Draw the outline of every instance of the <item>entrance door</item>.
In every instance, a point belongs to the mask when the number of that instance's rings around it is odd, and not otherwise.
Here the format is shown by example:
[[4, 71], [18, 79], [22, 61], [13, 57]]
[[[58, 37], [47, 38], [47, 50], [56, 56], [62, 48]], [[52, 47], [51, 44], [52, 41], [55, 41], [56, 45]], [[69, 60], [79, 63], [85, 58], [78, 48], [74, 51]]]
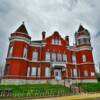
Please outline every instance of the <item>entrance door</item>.
[[62, 76], [61, 69], [55, 69], [55, 79], [57, 80], [61, 80], [62, 78]]

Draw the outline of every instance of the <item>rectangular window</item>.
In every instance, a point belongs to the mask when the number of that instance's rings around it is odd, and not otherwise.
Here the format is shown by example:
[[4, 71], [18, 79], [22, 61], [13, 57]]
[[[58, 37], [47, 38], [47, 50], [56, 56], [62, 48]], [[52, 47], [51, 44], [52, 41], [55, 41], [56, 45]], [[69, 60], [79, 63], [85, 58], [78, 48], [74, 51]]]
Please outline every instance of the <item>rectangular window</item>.
[[23, 54], [23, 58], [27, 58], [27, 48], [25, 46]]
[[77, 69], [73, 69], [74, 77], [77, 78]]
[[46, 52], [46, 61], [50, 61], [50, 52]]
[[8, 63], [5, 67], [5, 72], [4, 73], [5, 75], [9, 75], [10, 67], [10, 65]]
[[86, 62], [86, 55], [82, 55], [83, 62]]
[[56, 61], [56, 53], [54, 51], [52, 54], [52, 61]]
[[61, 53], [58, 53], [58, 61], [62, 61], [62, 57]]
[[33, 59], [31, 60], [36, 61], [38, 60], [38, 52], [34, 51], [36, 52], [33, 52]]
[[42, 68], [38, 67], [38, 77], [40, 77], [41, 73], [41, 69]]
[[70, 76], [72, 79], [73, 75], [73, 71], [74, 70], [70, 69]]
[[31, 77], [32, 75], [32, 77], [36, 77], [36, 67], [32, 67]]
[[51, 68], [47, 67], [45, 69], [45, 77], [50, 77], [51, 75], [50, 69]]
[[13, 53], [13, 47], [11, 46], [8, 53], [8, 57], [12, 57]]
[[65, 54], [63, 54], [63, 61], [66, 62], [67, 62], [67, 55]]
[[86, 69], [84, 72], [84, 76], [87, 77], [88, 75], [88, 71]]
[[28, 67], [27, 70], [27, 77], [31, 76], [30, 75], [30, 67]]
[[76, 64], [76, 56], [74, 55], [72, 55], [72, 63], [75, 64]]

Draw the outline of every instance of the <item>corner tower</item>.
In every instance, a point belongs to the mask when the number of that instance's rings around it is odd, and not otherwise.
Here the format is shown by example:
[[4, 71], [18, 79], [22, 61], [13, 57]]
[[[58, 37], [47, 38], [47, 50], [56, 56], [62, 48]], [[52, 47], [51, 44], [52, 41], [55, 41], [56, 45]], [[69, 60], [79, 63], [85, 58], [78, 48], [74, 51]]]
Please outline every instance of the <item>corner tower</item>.
[[79, 67], [81, 74], [80, 72], [81, 76], [80, 74], [81, 78], [85, 81], [83, 82], [96, 82], [95, 76], [96, 78], [95, 66], [92, 52], [91, 40], [90, 42], [91, 39], [89, 31], [86, 29], [81, 25], [80, 25], [78, 30], [75, 34], [75, 38], [76, 50], [77, 54], [76, 52], [77, 56], [76, 54], [77, 58], [76, 56], [77, 60], [77, 66]]
[[25, 78], [27, 72], [28, 62], [28, 52], [29, 46], [31, 39], [31, 38], [28, 34], [27, 30], [23, 22], [21, 26], [20, 24], [20, 27], [13, 33], [11, 35], [9, 39], [9, 43], [10, 41], [9, 45], [8, 54], [7, 53], [6, 63], [4, 71], [3, 80], [2, 78], [2, 83], [9, 83], [9, 80], [12, 84], [14, 81], [21, 83], [16, 79], [21, 79]]

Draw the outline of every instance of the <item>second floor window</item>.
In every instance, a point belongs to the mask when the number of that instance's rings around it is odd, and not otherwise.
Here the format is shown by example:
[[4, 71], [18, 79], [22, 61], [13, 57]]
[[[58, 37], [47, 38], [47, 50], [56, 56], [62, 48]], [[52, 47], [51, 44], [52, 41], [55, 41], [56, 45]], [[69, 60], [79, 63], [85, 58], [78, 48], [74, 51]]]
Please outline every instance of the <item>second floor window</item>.
[[52, 54], [52, 61], [56, 61], [56, 53], [54, 51]]
[[46, 61], [50, 61], [50, 52], [46, 52]]
[[86, 62], [86, 55], [82, 55], [82, 58], [83, 62]]
[[67, 58], [66, 54], [63, 54], [63, 61], [66, 62], [67, 62]]
[[35, 51], [33, 53], [32, 59], [33, 61], [37, 61], [38, 59], [38, 53], [39, 52]]
[[12, 57], [13, 51], [13, 47], [11, 46], [8, 53], [8, 57]]
[[61, 53], [58, 53], [58, 61], [62, 61], [62, 57]]
[[23, 58], [27, 58], [27, 48], [25, 46], [23, 54]]
[[75, 64], [76, 64], [76, 57], [73, 53], [72, 58], [72, 63]]

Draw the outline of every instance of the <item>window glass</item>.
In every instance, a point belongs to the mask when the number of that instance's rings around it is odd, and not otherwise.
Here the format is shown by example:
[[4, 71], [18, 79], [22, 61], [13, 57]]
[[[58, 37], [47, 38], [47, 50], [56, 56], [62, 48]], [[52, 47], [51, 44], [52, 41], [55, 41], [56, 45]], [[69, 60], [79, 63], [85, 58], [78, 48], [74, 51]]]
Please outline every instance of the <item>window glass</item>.
[[76, 59], [75, 55], [72, 55], [72, 63], [75, 64], [76, 64]]
[[62, 61], [62, 57], [61, 53], [58, 53], [58, 61]]
[[9, 75], [10, 67], [10, 65], [8, 63], [5, 67], [5, 72], [4, 73], [5, 75]]
[[84, 76], [88, 76], [88, 71], [86, 69], [84, 72]]
[[32, 75], [32, 77], [36, 77], [36, 67], [32, 67], [31, 77]]
[[13, 51], [13, 47], [10, 47], [8, 55], [10, 57], [12, 57]]
[[75, 79], [77, 76], [77, 70], [75, 69], [73, 69]]
[[63, 61], [66, 62], [67, 62], [67, 55], [65, 54], [63, 54]]
[[56, 53], [54, 51], [52, 54], [52, 61], [56, 61]]
[[38, 53], [39, 52], [35, 51], [33, 53], [33, 59], [31, 60], [36, 61], [38, 60]]
[[50, 61], [50, 52], [46, 52], [46, 61]]
[[23, 54], [23, 58], [27, 58], [27, 48], [25, 46]]
[[50, 74], [50, 69], [51, 68], [47, 67], [45, 69], [45, 77], [50, 77], [51, 73]]
[[83, 62], [86, 62], [86, 55], [82, 55]]
[[28, 67], [27, 70], [27, 77], [31, 76], [30, 75], [30, 67]]

